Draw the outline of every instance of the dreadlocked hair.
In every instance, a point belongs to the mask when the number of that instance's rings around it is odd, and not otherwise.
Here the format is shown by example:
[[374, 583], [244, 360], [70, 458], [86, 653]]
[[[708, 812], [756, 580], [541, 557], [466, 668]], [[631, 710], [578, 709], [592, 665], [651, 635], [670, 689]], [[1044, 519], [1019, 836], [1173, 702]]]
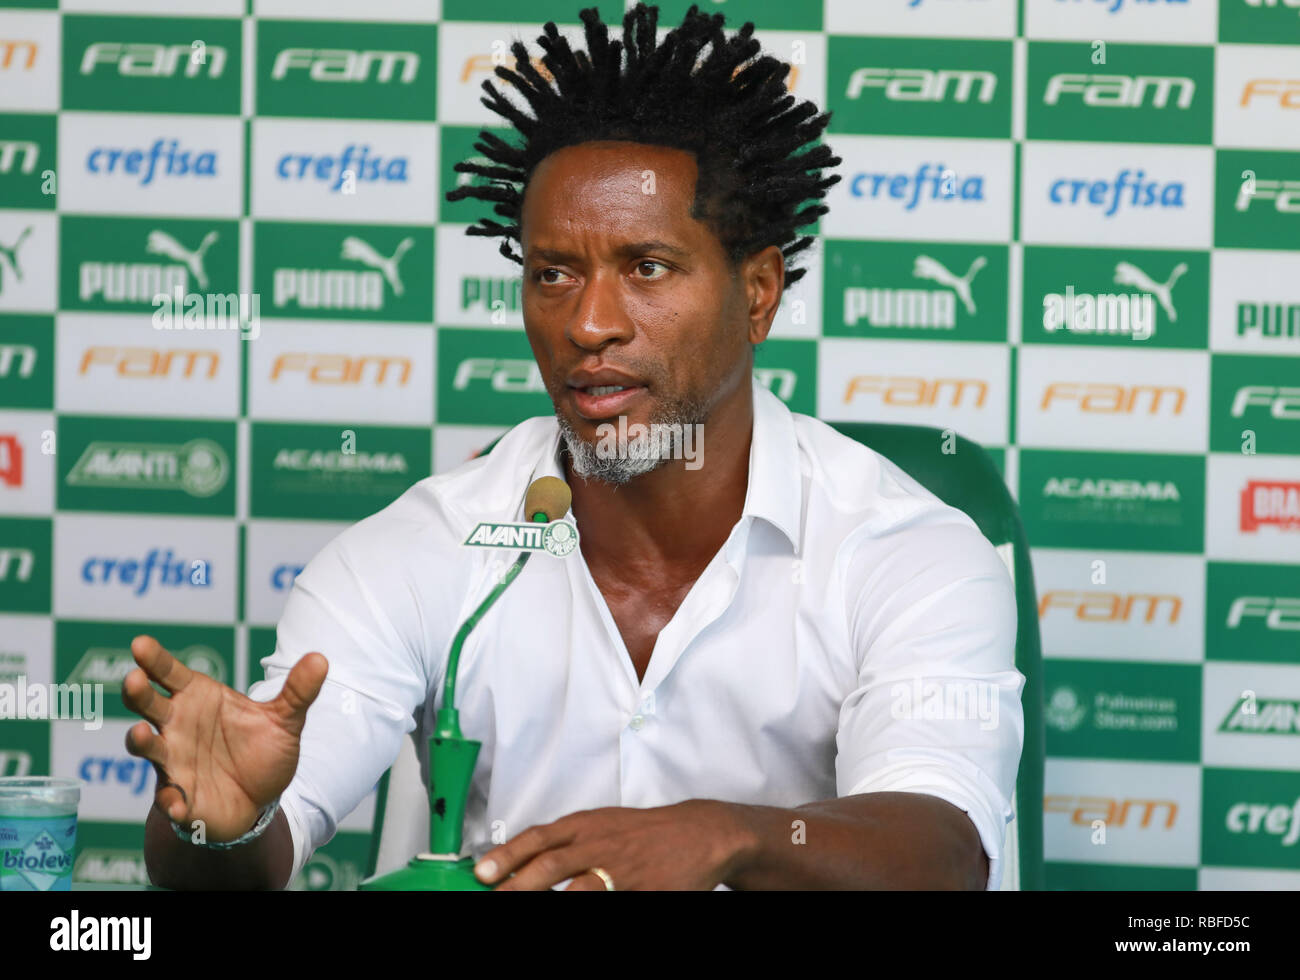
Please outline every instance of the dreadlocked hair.
[[[523, 43], [514, 41], [515, 71], [499, 65], [493, 73], [514, 86], [530, 104], [532, 117], [501, 96], [490, 80], [483, 82], [483, 104], [510, 121], [523, 139], [517, 147], [482, 129], [474, 146], [491, 164], [458, 161], [453, 170], [487, 179], [446, 192], [447, 201], [473, 198], [494, 203], [493, 212], [509, 224], [483, 218], [466, 229], [468, 235], [502, 237], [500, 253], [521, 266], [524, 260], [510, 249], [510, 241], [521, 244], [520, 219], [524, 191], [537, 164], [562, 147], [600, 140], [628, 140], [694, 152], [699, 170], [691, 216], [712, 228], [734, 268], [742, 258], [770, 245], [779, 245], [787, 263], [786, 288], [801, 280], [806, 269], [789, 269], [789, 260], [814, 242], [812, 236], [797, 237], [797, 230], [830, 210], [817, 202], [840, 176], [821, 177], [821, 170], [842, 162], [818, 139], [830, 119], [808, 100], [796, 105], [784, 82], [791, 66], [765, 54], [751, 61], [761, 48], [750, 21], [727, 39], [722, 14], [704, 15], [692, 4], [682, 24], [655, 46], [659, 8], [640, 3], [623, 17], [623, 41], [611, 40], [596, 8], [582, 9], [588, 51], [574, 51], [550, 21], [538, 39], [553, 86], [534, 66]], [[700, 51], [711, 44], [707, 58], [700, 64]]]

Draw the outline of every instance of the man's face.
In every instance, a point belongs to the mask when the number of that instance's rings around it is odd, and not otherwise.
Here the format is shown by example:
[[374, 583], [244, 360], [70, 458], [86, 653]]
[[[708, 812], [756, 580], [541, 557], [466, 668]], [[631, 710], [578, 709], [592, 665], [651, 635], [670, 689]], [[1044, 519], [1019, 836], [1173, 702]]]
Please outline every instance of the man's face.
[[[572, 452], [574, 440], [592, 446], [602, 434], [597, 427], [626, 416], [626, 423], [705, 423], [716, 406], [749, 382], [751, 343], [763, 339], [755, 335], [743, 276], [735, 275], [712, 229], [690, 216], [697, 174], [694, 156], [686, 151], [637, 143], [608, 141], [569, 146], [548, 156], [535, 170], [526, 191], [521, 216], [523, 259], [523, 315], [527, 336]], [[617, 483], [659, 465], [660, 459], [598, 475]]]

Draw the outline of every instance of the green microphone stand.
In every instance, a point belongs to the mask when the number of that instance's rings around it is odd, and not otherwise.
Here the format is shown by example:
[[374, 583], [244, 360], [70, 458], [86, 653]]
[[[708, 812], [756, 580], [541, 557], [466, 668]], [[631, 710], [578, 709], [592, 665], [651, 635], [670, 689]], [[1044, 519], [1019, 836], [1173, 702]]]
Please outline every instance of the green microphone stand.
[[[498, 583], [456, 634], [449, 653], [442, 706], [437, 713], [435, 730], [429, 742], [430, 778], [428, 790], [430, 809], [430, 852], [416, 855], [404, 868], [360, 882], [359, 890], [388, 891], [489, 891], [492, 887], [479, 881], [474, 874], [474, 858], [460, 856], [466, 803], [475, 765], [482, 742], [463, 737], [455, 704], [455, 685], [461, 649], [471, 631], [519, 573], [533, 552], [525, 550], [507, 570]], [[545, 524], [549, 519], [547, 513], [539, 510], [532, 514], [531, 521]], [[561, 516], [568, 508], [567, 503], [560, 511]]]

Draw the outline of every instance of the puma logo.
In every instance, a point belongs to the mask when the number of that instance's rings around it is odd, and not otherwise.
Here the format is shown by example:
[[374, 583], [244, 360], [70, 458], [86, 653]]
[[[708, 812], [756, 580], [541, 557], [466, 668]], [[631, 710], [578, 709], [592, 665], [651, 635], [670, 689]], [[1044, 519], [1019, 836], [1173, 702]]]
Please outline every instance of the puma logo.
[[400, 242], [391, 258], [384, 258], [369, 244], [358, 237], [348, 236], [342, 242], [342, 258], [357, 261], [373, 269], [379, 270], [392, 289], [395, 296], [402, 297], [404, 289], [398, 273], [398, 264], [406, 252], [415, 244], [413, 238], [407, 237]]
[[[33, 226], [28, 226], [20, 234], [12, 246], [5, 246], [0, 243], [0, 259], [9, 266], [17, 280], [22, 282], [22, 274], [17, 255], [18, 250], [26, 238], [33, 232]], [[3, 272], [3, 265], [0, 265], [0, 292], [2, 294], [4, 281]]]
[[176, 239], [166, 232], [159, 230], [151, 230], [147, 236], [146, 253], [159, 254], [183, 263], [194, 276], [200, 290], [206, 291], [209, 284], [202, 260], [207, 250], [218, 239], [218, 232], [212, 231], [204, 236], [197, 249], [191, 252], [179, 243]]
[[1141, 290], [1154, 294], [1171, 322], [1176, 322], [1177, 315], [1171, 299], [1172, 290], [1177, 280], [1189, 270], [1187, 264], [1181, 262], [1174, 267], [1167, 282], [1162, 284], [1156, 282], [1138, 267], [1128, 262], [1118, 262], [1115, 268], [1114, 280], [1117, 285], [1134, 286]]
[[943, 286], [953, 289], [961, 300], [968, 314], [973, 315], [977, 312], [971, 293], [971, 285], [974, 277], [988, 262], [983, 256], [977, 257], [971, 264], [965, 276], [959, 277], [950, 272], [942, 263], [928, 256], [921, 255], [916, 258], [913, 273], [914, 277], [932, 280]]

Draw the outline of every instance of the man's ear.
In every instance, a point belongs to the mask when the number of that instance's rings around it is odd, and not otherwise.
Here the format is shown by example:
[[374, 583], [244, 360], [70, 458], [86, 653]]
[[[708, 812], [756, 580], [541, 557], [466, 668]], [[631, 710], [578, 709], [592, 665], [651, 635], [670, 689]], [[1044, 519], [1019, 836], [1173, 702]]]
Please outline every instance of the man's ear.
[[771, 245], [745, 259], [742, 273], [749, 303], [748, 314], [749, 331], [748, 338], [751, 345], [761, 344], [768, 336], [783, 294], [785, 278], [785, 268], [784, 257], [779, 247]]

